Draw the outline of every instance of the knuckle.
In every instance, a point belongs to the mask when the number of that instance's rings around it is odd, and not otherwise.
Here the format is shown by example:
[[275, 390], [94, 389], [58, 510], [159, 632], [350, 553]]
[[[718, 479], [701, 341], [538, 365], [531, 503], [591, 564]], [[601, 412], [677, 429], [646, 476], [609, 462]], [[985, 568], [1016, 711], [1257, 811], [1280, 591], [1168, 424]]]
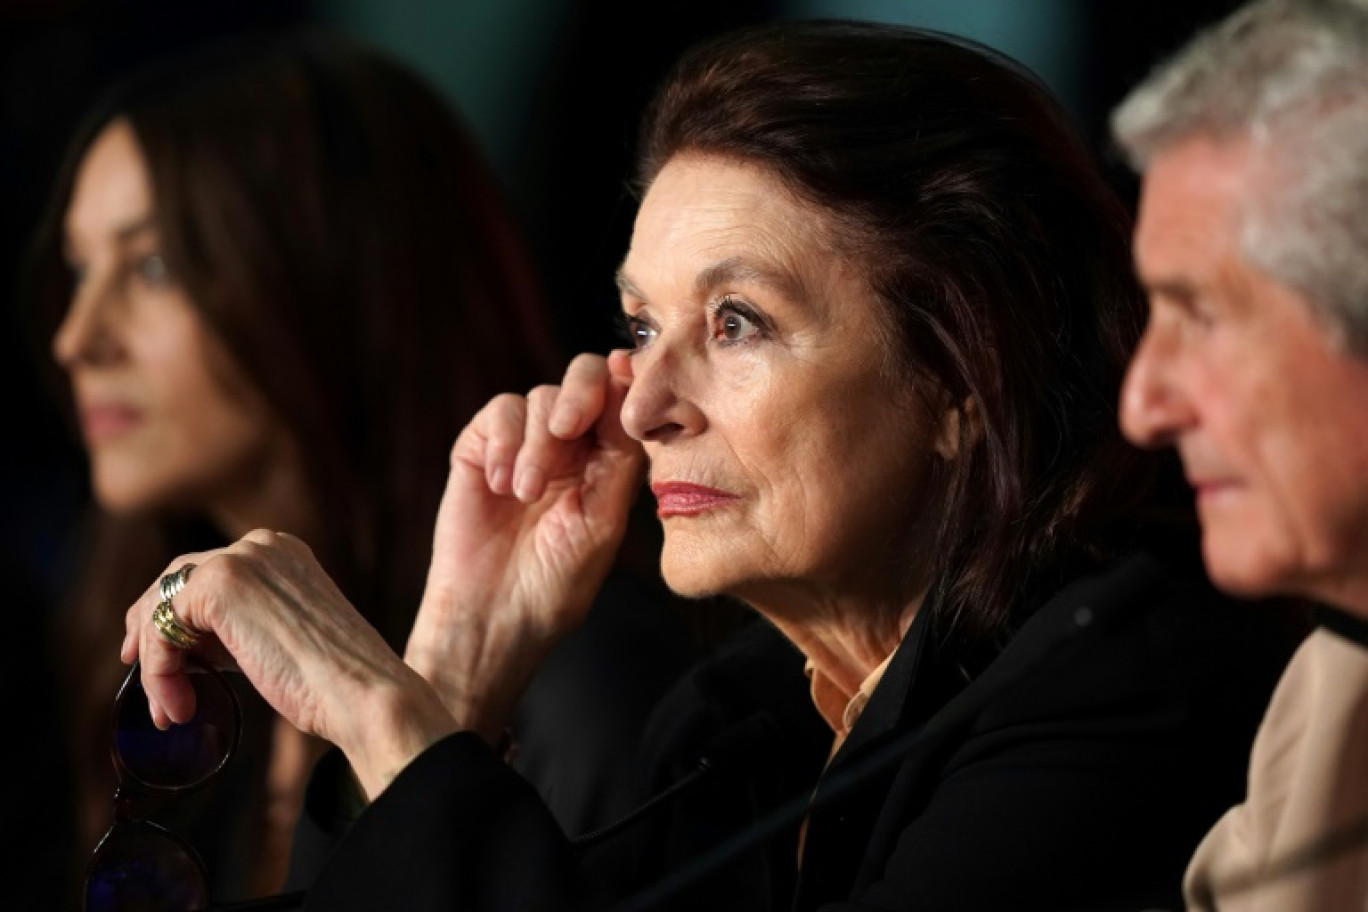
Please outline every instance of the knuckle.
[[542, 384], [530, 389], [527, 398], [530, 409], [543, 409], [549, 406], [556, 398], [561, 388], [551, 384]]
[[566, 373], [573, 372], [598, 371], [606, 360], [603, 356], [593, 353], [582, 353], [575, 356], [571, 361]]
[[493, 414], [507, 416], [521, 411], [523, 398], [517, 394], [505, 392], [492, 398], [486, 408]]
[[[527, 404], [522, 396], [505, 392], [494, 398], [486, 407], [478, 423], [485, 439], [491, 443], [505, 444], [511, 440], [516, 440], [521, 434], [525, 419]], [[452, 459], [458, 459], [462, 441], [458, 439], [452, 449]]]

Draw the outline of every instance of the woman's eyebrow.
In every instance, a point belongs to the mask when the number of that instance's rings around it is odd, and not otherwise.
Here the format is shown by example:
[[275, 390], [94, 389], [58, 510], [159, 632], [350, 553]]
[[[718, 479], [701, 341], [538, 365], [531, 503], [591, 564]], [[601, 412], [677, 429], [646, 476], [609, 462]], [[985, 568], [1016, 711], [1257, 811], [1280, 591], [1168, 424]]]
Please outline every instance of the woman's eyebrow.
[[[115, 240], [121, 244], [137, 239], [156, 230], [155, 221], [151, 213], [134, 217], [117, 226], [112, 233]], [[61, 239], [61, 248], [63, 256], [70, 261], [73, 257], [79, 245], [74, 242], [71, 226], [64, 226]]]
[[639, 300], [645, 301], [646, 297], [627, 276], [623, 270], [619, 268], [614, 277], [615, 284], [619, 291], [621, 293]]
[[739, 256], [725, 259], [702, 270], [695, 279], [695, 289], [698, 294], [704, 295], [720, 286], [735, 284], [759, 285], [767, 287], [791, 300], [803, 300], [805, 296], [802, 282], [788, 271], [774, 268]]
[[148, 214], [134, 218], [118, 226], [114, 233], [116, 238], [121, 241], [131, 240], [141, 235], [154, 231], [156, 227], [152, 215]]
[[[695, 293], [703, 297], [718, 287], [733, 284], [765, 285], [791, 300], [801, 300], [805, 298], [805, 290], [802, 282], [788, 271], [771, 268], [742, 257], [731, 257], [709, 266], [700, 271], [694, 281]], [[647, 298], [620, 267], [615, 276], [615, 283], [621, 293], [643, 301]]]

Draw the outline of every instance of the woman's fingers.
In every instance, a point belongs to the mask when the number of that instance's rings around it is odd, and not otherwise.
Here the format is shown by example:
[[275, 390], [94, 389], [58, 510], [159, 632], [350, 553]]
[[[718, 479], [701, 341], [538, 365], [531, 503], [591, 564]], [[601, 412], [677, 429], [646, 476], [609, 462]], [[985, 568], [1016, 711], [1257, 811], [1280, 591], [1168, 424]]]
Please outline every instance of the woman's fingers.
[[604, 445], [615, 450], [628, 451], [643, 458], [639, 444], [628, 435], [621, 421], [622, 406], [633, 379], [630, 354], [627, 350], [613, 350], [602, 363], [604, 379], [601, 383], [603, 394], [603, 409], [596, 422], [596, 433]]
[[560, 385], [540, 385], [524, 396], [505, 394], [494, 397], [474, 418], [453, 448], [453, 461], [484, 471], [485, 484], [494, 495], [513, 495], [525, 503], [534, 503], [544, 495], [548, 481], [564, 468], [566, 455], [580, 452], [582, 437], [594, 429], [604, 416], [610, 396], [607, 360], [600, 355], [582, 354], [572, 360]]
[[605, 500], [619, 504], [624, 516], [634, 498], [636, 488], [641, 480], [641, 469], [646, 460], [642, 446], [628, 434], [621, 422], [622, 407], [631, 383], [631, 366], [626, 352], [619, 350], [611, 353], [602, 363], [605, 378], [603, 384], [603, 406], [594, 426], [594, 433], [598, 444], [596, 458], [605, 470], [596, 476], [606, 479], [603, 483]]
[[[159, 577], [126, 613], [126, 635], [121, 651], [121, 659], [126, 662], [140, 661], [142, 679], [153, 721], [160, 728], [165, 729], [173, 723], [184, 723], [193, 718], [196, 709], [194, 690], [186, 675], [188, 652], [165, 638], [153, 621], [153, 613], [162, 602]], [[172, 598], [172, 609], [181, 623], [193, 631], [208, 631], [208, 624], [188, 608], [194, 601], [177, 595]], [[165, 568], [164, 574], [176, 573], [187, 563], [196, 564], [196, 572], [200, 572], [200, 563], [208, 559], [205, 554], [191, 554], [177, 559], [176, 563]]]
[[594, 426], [605, 406], [607, 363], [601, 355], [581, 354], [572, 360], [567, 369], [547, 422], [550, 433], [563, 440], [577, 439]]
[[151, 672], [144, 667], [142, 674], [143, 686], [148, 698], [149, 708], [154, 724], [163, 731], [172, 724], [185, 724], [193, 719], [197, 708], [195, 690], [184, 672]]
[[551, 434], [548, 423], [559, 393], [559, 387], [545, 385], [534, 388], [528, 394], [522, 447], [517, 456], [513, 482], [513, 492], [523, 503], [534, 503], [543, 495], [552, 466], [556, 465], [558, 452], [566, 444]]
[[560, 385], [539, 386], [528, 393], [522, 449], [518, 452], [513, 491], [525, 503], [534, 503], [546, 493], [547, 481], [565, 469], [567, 456], [583, 453], [583, 438], [594, 428], [603, 416], [609, 398], [607, 362], [599, 355], [581, 354], [571, 361]]
[[525, 398], [514, 394], [503, 394], [492, 399], [472, 422], [471, 428], [477, 428], [483, 439], [482, 459], [486, 482], [492, 492], [499, 495], [513, 494], [514, 473], [518, 452], [522, 448], [527, 406]]
[[194, 691], [188, 675], [192, 658], [218, 667], [235, 666], [277, 713], [303, 731], [329, 739], [345, 752], [369, 794], [377, 794], [393, 774], [434, 741], [461, 727], [431, 688], [399, 659], [338, 589], [303, 541], [285, 533], [257, 529], [225, 548], [182, 557], [165, 570], [169, 574], [192, 562], [195, 568], [171, 599], [173, 640], [164, 635], [152, 613], [163, 600], [158, 579], [126, 613], [125, 661], [137, 661], [153, 722], [160, 728], [192, 720], [196, 711]]

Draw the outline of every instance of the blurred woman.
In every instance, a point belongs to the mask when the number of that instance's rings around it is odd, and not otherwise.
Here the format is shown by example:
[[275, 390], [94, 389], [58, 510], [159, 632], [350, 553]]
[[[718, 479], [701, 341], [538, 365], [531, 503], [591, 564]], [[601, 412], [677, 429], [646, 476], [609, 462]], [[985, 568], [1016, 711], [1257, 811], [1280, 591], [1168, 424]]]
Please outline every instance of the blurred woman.
[[[1294, 638], [1273, 611], [1258, 622], [1214, 593], [1201, 574], [1189, 509], [1170, 513], [1157, 461], [1122, 441], [1114, 410], [1123, 370], [1142, 326], [1143, 306], [1129, 273], [1129, 220], [1055, 102], [1030, 74], [988, 50], [934, 34], [872, 23], [782, 23], [725, 35], [688, 53], [662, 87], [646, 120], [638, 162], [643, 198], [618, 279], [630, 350], [575, 358], [560, 384], [494, 398], [455, 442], [424, 600], [401, 662], [359, 618], [294, 535], [256, 529], [228, 548], [184, 554], [164, 571], [196, 570], [166, 610], [203, 639], [187, 651], [154, 623], [157, 582], [128, 610], [124, 661], [137, 659], [159, 724], [194, 716], [185, 670], [190, 655], [237, 666], [284, 716], [338, 746], [371, 804], [342, 838], [307, 897], [313, 909], [633, 908], [1138, 909], [1175, 903], [1185, 857], [1227, 798], [1242, 790], [1245, 750]], [[722, 594], [744, 601], [799, 655], [827, 736], [817, 763], [761, 698], [767, 669], [743, 650], [694, 670], [663, 701], [648, 730], [658, 747], [640, 776], [674, 770], [693, 784], [633, 836], [640, 850], [616, 868], [589, 862], [561, 837], [533, 792], [491, 753], [508, 710], [549, 643], [583, 616], [618, 544], [645, 464], [664, 530], [663, 573], [672, 590], [692, 598]]]
[[[112, 695], [123, 672], [116, 658], [122, 610], [151, 574], [178, 552], [233, 540], [261, 525], [288, 530], [314, 544], [318, 558], [389, 643], [402, 645], [421, 595], [450, 441], [490, 395], [555, 377], [561, 364], [527, 253], [475, 142], [441, 97], [418, 77], [374, 51], [316, 31], [239, 40], [149, 69], [110, 92], [77, 137], [35, 252], [35, 287], [52, 319], [52, 354], [68, 378], [96, 501], [68, 611], [60, 623], [81, 775], [81, 858], [109, 824], [114, 782], [107, 746]], [[280, 888], [307, 775], [322, 743], [281, 720], [245, 688], [250, 720], [232, 782], [166, 807], [165, 820], [199, 846], [224, 901]], [[587, 813], [573, 801], [592, 784], [546, 771], [544, 738], [569, 719], [591, 731], [633, 733], [640, 719], [617, 711], [634, 705], [609, 656], [594, 652], [595, 671], [625, 694], [587, 714], [568, 697], [518, 728], [527, 761], [540, 763], [541, 780], [570, 815]], [[670, 619], [639, 604], [649, 590], [620, 576], [616, 602], [629, 603], [649, 620], [635, 622], [636, 649], [666, 672], [687, 657], [687, 643], [672, 626], [662, 651], [652, 651], [653, 618]], [[583, 662], [564, 658], [553, 689], [575, 691]], [[652, 680], [635, 675], [627, 680], [649, 696]]]

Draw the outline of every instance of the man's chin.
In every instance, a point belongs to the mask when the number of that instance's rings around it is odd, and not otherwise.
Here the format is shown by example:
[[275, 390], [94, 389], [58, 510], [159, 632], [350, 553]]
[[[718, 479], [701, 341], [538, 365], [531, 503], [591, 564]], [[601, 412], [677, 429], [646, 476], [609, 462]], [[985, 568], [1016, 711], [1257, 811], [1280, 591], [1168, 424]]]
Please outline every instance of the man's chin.
[[1238, 598], [1255, 599], [1295, 594], [1295, 575], [1280, 561], [1270, 556], [1253, 553], [1247, 548], [1241, 550], [1223, 548], [1208, 535], [1204, 535], [1202, 544], [1204, 561], [1209, 577], [1216, 586], [1227, 594]]

